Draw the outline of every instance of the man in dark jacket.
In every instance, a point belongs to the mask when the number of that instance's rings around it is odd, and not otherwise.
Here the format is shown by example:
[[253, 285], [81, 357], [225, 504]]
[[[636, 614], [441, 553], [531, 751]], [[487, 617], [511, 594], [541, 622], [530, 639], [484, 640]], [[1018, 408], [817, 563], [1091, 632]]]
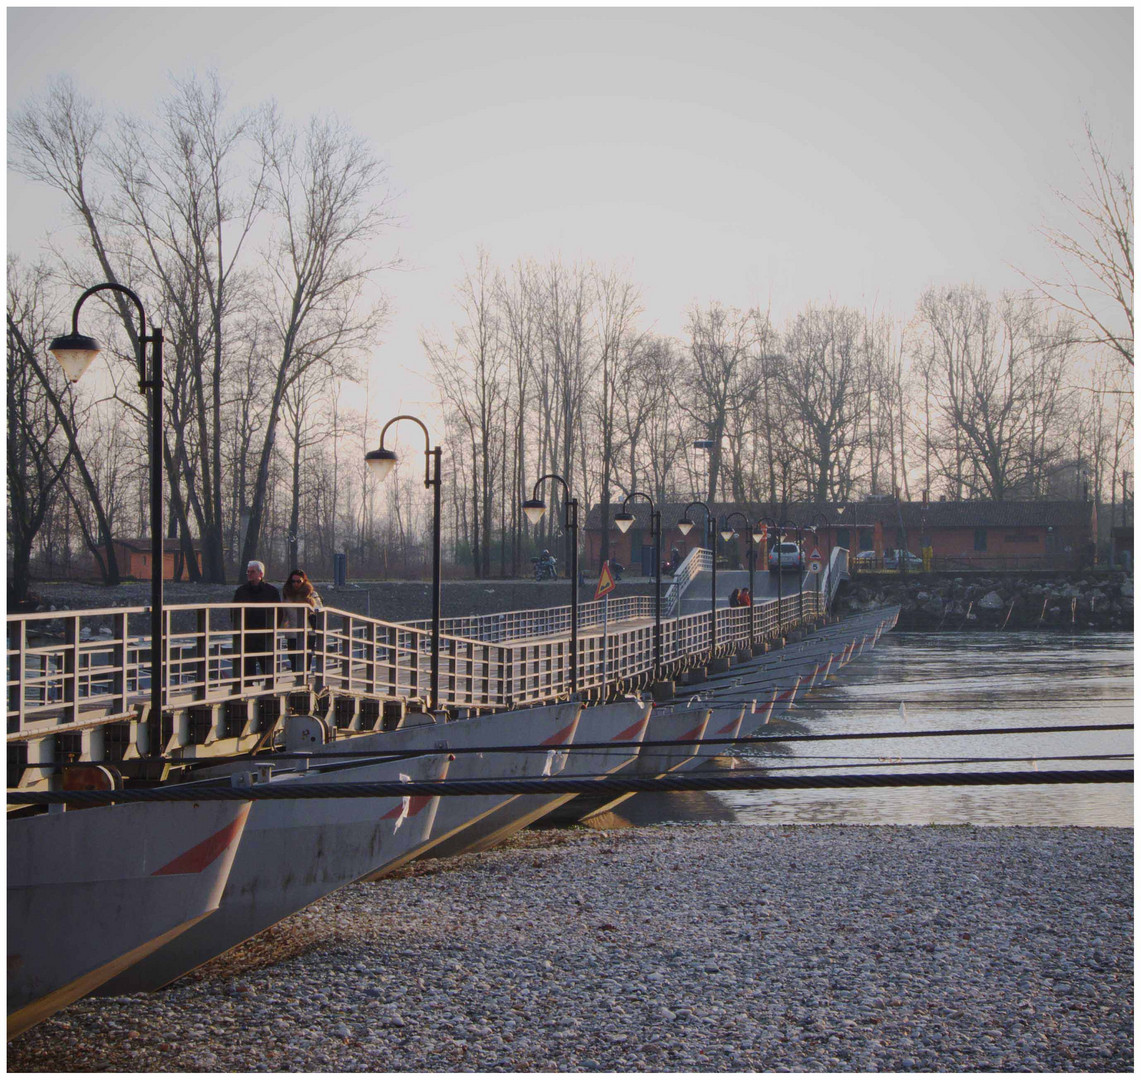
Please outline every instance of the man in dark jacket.
[[[233, 629], [247, 632], [234, 634], [234, 651], [244, 653], [244, 674], [247, 678], [257, 674], [259, 666], [263, 675], [273, 676], [273, 634], [264, 632], [275, 627], [275, 612], [267, 609], [263, 612], [251, 608], [236, 609], [232, 614]], [[247, 568], [247, 582], [236, 589], [233, 598], [234, 603], [242, 604], [275, 605], [281, 602], [279, 589], [264, 580], [265, 568], [260, 561], [251, 561]], [[251, 629], [262, 633], [250, 633]]]

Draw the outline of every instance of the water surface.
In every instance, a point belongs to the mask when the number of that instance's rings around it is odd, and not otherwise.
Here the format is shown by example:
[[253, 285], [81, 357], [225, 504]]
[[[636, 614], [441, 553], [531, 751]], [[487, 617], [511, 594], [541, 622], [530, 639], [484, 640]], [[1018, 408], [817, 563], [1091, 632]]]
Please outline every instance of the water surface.
[[[892, 633], [803, 701], [790, 716], [794, 730], [811, 733], [930, 732], [967, 728], [975, 730], [1032, 726], [1060, 729], [1045, 734], [989, 734], [796, 743], [740, 752], [750, 765], [770, 765], [774, 775], [811, 775], [815, 772], [934, 772], [1020, 770], [1132, 769], [1133, 731], [1068, 732], [1061, 729], [1074, 724], [1132, 724], [1133, 714], [1133, 639], [1130, 633], [1065, 634], [1034, 632], [996, 633]], [[745, 823], [945, 824], [1132, 827], [1132, 784], [1074, 784], [711, 793], [711, 797], [656, 807], [656, 813], [696, 820], [735, 820]], [[633, 800], [625, 816], [639, 824], [651, 811], [650, 805]]]

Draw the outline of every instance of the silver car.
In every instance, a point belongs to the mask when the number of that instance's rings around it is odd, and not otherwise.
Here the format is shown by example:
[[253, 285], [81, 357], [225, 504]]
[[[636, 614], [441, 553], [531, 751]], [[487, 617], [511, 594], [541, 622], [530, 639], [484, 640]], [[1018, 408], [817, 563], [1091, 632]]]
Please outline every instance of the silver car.
[[912, 553], [901, 549], [885, 551], [883, 563], [885, 570], [897, 570], [901, 569], [914, 570], [923, 570], [923, 560]]
[[786, 570], [804, 570], [804, 557], [798, 544], [794, 542], [782, 542], [771, 549], [769, 557], [769, 573], [776, 573]]

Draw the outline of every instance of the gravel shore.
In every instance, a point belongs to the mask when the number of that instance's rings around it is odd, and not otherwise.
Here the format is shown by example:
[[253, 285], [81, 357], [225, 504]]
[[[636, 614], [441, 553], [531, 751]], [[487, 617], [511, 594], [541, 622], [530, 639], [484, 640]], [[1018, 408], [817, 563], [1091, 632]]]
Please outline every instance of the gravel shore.
[[1123, 829], [670, 825], [599, 832], [582, 830], [527, 832], [505, 849], [415, 864], [395, 879], [343, 889], [157, 994], [82, 1001], [8, 1044], [9, 1071], [374, 1072], [585, 1071], [1124, 1071], [1133, 1069], [1133, 833]]

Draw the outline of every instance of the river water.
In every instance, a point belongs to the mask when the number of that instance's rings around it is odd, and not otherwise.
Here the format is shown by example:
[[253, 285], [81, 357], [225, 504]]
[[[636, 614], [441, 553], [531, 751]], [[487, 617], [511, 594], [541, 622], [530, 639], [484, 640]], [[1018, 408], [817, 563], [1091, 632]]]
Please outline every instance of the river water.
[[[943, 730], [1131, 724], [1133, 717], [1133, 636], [1127, 632], [1065, 635], [1054, 633], [892, 633], [885, 636], [789, 713], [792, 730], [816, 734], [934, 732]], [[753, 824], [944, 824], [1132, 827], [1133, 818], [1132, 784], [1096, 784], [735, 792], [652, 800], [642, 795], [617, 810], [634, 824], [671, 817], [688, 820], [732, 820]], [[815, 772], [931, 772], [1015, 770], [1132, 769], [1133, 731], [1058, 732], [1038, 734], [990, 734], [790, 743], [740, 754], [742, 764], [770, 766], [774, 775], [810, 775]]]

